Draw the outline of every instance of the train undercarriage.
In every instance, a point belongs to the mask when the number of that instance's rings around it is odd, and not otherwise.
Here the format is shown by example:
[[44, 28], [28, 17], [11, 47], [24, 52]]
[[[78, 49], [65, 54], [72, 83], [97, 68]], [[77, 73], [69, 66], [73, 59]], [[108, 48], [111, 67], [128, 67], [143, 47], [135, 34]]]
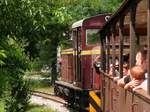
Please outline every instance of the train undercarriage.
[[[72, 84], [62, 81], [56, 81], [55, 84], [54, 90], [55, 94], [62, 97], [68, 102], [68, 106], [72, 107], [70, 108], [75, 108], [75, 110], [81, 111], [83, 112], [84, 110], [84, 112], [88, 111], [89, 103], [89, 91], [91, 90], [87, 89], [84, 89], [77, 87]], [[99, 96], [99, 94], [101, 92], [96, 91]]]

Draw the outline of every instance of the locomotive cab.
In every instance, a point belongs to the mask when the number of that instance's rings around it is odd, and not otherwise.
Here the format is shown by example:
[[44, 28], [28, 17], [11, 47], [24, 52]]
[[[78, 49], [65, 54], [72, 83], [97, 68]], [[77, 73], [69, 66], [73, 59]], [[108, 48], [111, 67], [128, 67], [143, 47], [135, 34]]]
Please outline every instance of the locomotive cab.
[[96, 62], [98, 66], [98, 62], [97, 57], [100, 57], [100, 44], [99, 46], [100, 41], [99, 32], [101, 28], [110, 14], [102, 14], [104, 15], [99, 15], [84, 19], [74, 23], [72, 26], [72, 30], [73, 48], [62, 51], [61, 57], [62, 55], [61, 74], [61, 80], [55, 82], [55, 90], [57, 94], [62, 96], [67, 100], [70, 105], [74, 106], [74, 105], [79, 107], [83, 109], [83, 108], [88, 107], [89, 103], [89, 91], [92, 90], [100, 94], [101, 81], [100, 74], [95, 68], [95, 64]]

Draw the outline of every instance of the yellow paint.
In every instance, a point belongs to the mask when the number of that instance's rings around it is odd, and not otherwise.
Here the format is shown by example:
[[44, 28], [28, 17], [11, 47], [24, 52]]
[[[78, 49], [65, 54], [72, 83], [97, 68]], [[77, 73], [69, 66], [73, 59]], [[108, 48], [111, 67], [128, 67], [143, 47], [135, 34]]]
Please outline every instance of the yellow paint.
[[100, 50], [85, 50], [87, 51], [83, 51], [82, 50], [81, 55], [91, 55], [96, 54], [100, 54]]
[[[99, 50], [84, 50], [82, 51], [81, 51], [80, 55], [92, 55], [101, 54], [101, 51]], [[69, 54], [76, 55], [78, 53], [74, 51], [64, 51], [60, 54]], [[128, 54], [129, 53], [129, 49], [124, 49], [124, 54]], [[115, 54], [118, 55], [119, 55], [119, 49], [116, 49], [116, 50]], [[110, 48], [110, 54], [112, 54], [112, 50]], [[107, 55], [107, 52], [106, 53]]]
[[60, 54], [73, 54], [73, 51], [70, 51], [66, 52], [68, 51], [64, 51]]
[[96, 112], [96, 111], [92, 105], [90, 103], [89, 108], [89, 112]]
[[[81, 50], [81, 55], [89, 55], [96, 54], [100, 54], [100, 50], [83, 50], [82, 52]], [[64, 51], [60, 54], [73, 54], [74, 55], [78, 53], [74, 51], [73, 51]]]
[[95, 101], [98, 106], [101, 106], [101, 102], [100, 98], [96, 95], [94, 91], [90, 91], [90, 93], [89, 93], [91, 98]]

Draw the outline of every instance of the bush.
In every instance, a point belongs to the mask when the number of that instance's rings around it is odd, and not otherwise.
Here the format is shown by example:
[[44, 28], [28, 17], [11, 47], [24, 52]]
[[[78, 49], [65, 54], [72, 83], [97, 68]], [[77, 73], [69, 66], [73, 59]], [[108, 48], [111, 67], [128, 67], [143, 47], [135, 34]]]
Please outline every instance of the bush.
[[25, 112], [27, 109], [27, 107], [29, 103], [30, 95], [30, 91], [28, 82], [27, 82], [23, 80], [18, 80], [20, 81], [16, 82], [16, 84], [14, 84], [13, 88], [12, 86], [11, 95], [7, 98], [6, 99], [6, 104], [7, 104], [6, 108], [5, 108], [7, 112]]
[[2, 98], [0, 101], [0, 112], [5, 112], [4, 107], [5, 103], [4, 105], [4, 102]]
[[28, 69], [30, 69], [30, 62], [28, 58], [24, 52], [24, 49], [18, 41], [14, 39], [10, 38], [9, 37], [8, 42], [4, 43], [5, 48], [3, 48], [6, 52], [6, 56], [7, 56], [3, 61], [5, 64], [2, 65], [0, 69], [0, 90], [3, 90], [2, 94], [1, 92], [1, 97], [5, 96], [4, 97], [5, 101], [5, 108], [6, 112], [25, 112], [27, 105], [28, 105], [28, 101], [30, 97], [30, 91], [28, 84], [24, 79], [25, 71]]

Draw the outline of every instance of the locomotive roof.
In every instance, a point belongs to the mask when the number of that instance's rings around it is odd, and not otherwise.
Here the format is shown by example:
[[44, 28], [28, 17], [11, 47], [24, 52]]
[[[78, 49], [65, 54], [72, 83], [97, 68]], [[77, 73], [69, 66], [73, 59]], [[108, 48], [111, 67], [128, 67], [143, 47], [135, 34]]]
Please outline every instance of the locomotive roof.
[[85, 21], [89, 20], [90, 19], [103, 16], [108, 15], [112, 15], [109, 13], [107, 14], [101, 14], [94, 16], [86, 18], [85, 18], [74, 23], [73, 22], [72, 28], [75, 28], [83, 26]]
[[74, 23], [73, 22], [72, 28], [74, 28], [82, 26], [82, 24], [85, 19], [83, 19], [78, 21]]

